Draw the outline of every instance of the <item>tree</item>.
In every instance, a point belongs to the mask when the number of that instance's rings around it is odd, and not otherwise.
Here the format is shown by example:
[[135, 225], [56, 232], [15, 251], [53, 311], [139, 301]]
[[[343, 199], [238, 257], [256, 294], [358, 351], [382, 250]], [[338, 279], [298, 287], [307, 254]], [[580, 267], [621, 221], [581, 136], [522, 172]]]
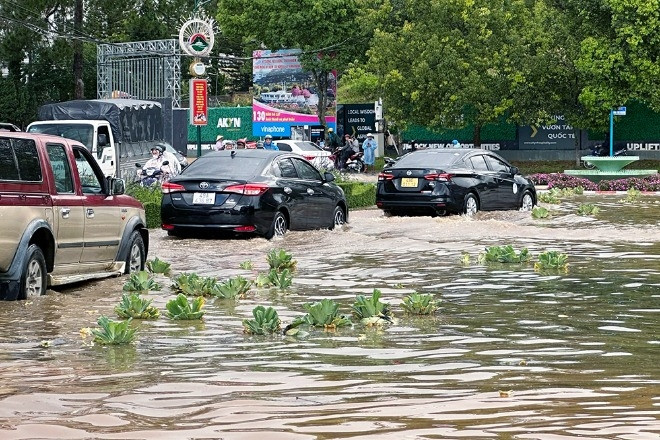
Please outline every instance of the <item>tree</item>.
[[217, 19], [221, 28], [221, 32], [230, 37], [237, 36], [241, 38], [247, 55], [251, 55], [254, 49], [264, 48], [273, 50], [284, 49], [302, 49], [302, 54], [299, 58], [303, 68], [312, 73], [319, 96], [317, 111], [321, 124], [325, 125], [325, 115], [328, 96], [323, 91], [327, 90], [330, 79], [330, 74], [334, 71], [341, 73], [354, 58], [366, 48], [367, 40], [363, 38], [359, 18], [362, 5], [359, 0], [285, 0], [274, 2], [267, 0], [218, 0], [218, 12]]

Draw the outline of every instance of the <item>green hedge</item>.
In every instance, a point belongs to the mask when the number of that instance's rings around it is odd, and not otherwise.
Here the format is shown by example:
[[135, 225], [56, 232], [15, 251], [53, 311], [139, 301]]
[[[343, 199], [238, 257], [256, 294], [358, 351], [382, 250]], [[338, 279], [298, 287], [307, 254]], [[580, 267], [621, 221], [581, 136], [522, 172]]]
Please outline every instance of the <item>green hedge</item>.
[[352, 209], [371, 206], [375, 204], [376, 194], [376, 184], [372, 183], [358, 182], [337, 182], [337, 185], [341, 187], [344, 190], [349, 209]]

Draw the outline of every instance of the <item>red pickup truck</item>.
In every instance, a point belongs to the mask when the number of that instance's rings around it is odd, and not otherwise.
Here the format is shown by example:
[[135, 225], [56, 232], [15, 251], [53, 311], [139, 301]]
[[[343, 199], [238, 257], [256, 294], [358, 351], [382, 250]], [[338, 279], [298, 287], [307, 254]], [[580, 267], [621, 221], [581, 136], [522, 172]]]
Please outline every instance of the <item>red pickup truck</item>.
[[124, 180], [105, 177], [94, 158], [83, 145], [75, 141], [55, 136], [1, 131], [0, 136], [0, 299], [23, 299], [44, 294], [48, 287], [143, 270], [147, 256], [149, 239], [143, 206], [136, 200], [125, 194]]

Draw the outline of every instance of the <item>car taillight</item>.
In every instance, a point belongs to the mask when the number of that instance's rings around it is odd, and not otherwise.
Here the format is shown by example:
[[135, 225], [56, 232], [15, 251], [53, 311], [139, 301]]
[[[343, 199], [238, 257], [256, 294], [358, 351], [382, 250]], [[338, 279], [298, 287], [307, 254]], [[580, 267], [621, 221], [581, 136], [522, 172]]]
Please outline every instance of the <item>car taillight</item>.
[[256, 231], [256, 227], [251, 225], [245, 225], [247, 226], [243, 226], [235, 227], [233, 230], [236, 232], [252, 232]]
[[161, 187], [162, 191], [162, 193], [167, 194], [175, 192], [185, 191], [185, 187], [182, 185], [174, 183], [168, 182], [164, 182]]
[[225, 188], [222, 192], [228, 192], [235, 193], [243, 195], [252, 196], [258, 196], [264, 194], [269, 188], [268, 184], [252, 183], [243, 184], [231, 185]]
[[315, 159], [315, 156], [304, 156], [306, 160], [307, 159], [309, 161], [311, 161]]
[[428, 180], [433, 181], [447, 182], [451, 180], [452, 175], [447, 173], [431, 173], [426, 175], [425, 174], [424, 179]]
[[388, 173], [379, 173], [378, 178], [379, 181], [392, 180], [393, 180], [394, 176], [392, 174]]

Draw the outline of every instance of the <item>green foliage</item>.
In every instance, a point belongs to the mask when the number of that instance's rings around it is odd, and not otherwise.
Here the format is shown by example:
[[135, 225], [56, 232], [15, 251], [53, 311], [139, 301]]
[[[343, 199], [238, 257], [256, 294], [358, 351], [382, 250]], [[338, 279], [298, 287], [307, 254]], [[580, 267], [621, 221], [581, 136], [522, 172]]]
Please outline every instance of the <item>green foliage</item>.
[[413, 292], [412, 294], [408, 295], [403, 298], [402, 307], [407, 313], [418, 315], [426, 315], [434, 313], [439, 308], [440, 300], [435, 300], [433, 294], [421, 294], [417, 292]]
[[273, 249], [267, 253], [267, 261], [270, 268], [279, 271], [286, 269], [290, 271], [295, 271], [297, 261], [292, 259], [292, 255], [288, 253], [282, 249]]
[[188, 299], [184, 294], [180, 293], [176, 298], [169, 301], [166, 303], [167, 314], [170, 319], [177, 320], [197, 320], [201, 319], [205, 312], [202, 309], [205, 303], [204, 297], [200, 296], [190, 301]]
[[551, 215], [550, 214], [549, 210], [543, 207], [537, 206], [535, 206], [532, 210], [531, 214], [534, 219], [542, 219], [547, 218]]
[[159, 186], [155, 186], [143, 187], [136, 183], [128, 184], [125, 193], [135, 198], [143, 204], [145, 209], [146, 222], [149, 229], [160, 228], [161, 222], [160, 210], [162, 197], [162, 192]]
[[344, 190], [347, 203], [349, 209], [372, 206], [375, 205], [376, 195], [376, 184], [372, 183], [349, 181], [336, 183]]
[[540, 202], [552, 204], [558, 204], [562, 201], [559, 199], [560, 191], [554, 188], [546, 192], [541, 192], [537, 194], [537, 197]]
[[140, 271], [138, 272], [131, 273], [129, 278], [124, 285], [123, 288], [124, 291], [133, 291], [142, 292], [152, 290], [161, 290], [161, 285], [154, 281], [150, 274], [146, 271]]
[[303, 304], [303, 307], [308, 313], [302, 318], [303, 322], [316, 327], [323, 327], [326, 329], [333, 329], [351, 325], [350, 319], [344, 316], [339, 314], [338, 310], [339, 306], [335, 301], [325, 298], [319, 302]]
[[157, 319], [160, 314], [159, 310], [155, 307], [151, 306], [152, 300], [143, 298], [137, 293], [133, 293], [131, 294], [123, 294], [120, 303], [115, 307], [115, 311], [120, 318], [149, 319]]
[[471, 261], [471, 259], [469, 253], [465, 252], [463, 252], [459, 260], [461, 264], [465, 266], [469, 266]]
[[214, 296], [218, 285], [216, 278], [212, 277], [201, 277], [195, 273], [183, 273], [173, 279], [174, 283], [171, 287], [177, 292], [182, 293], [187, 296]]
[[101, 329], [91, 329], [95, 342], [105, 345], [125, 344], [133, 342], [135, 336], [136, 330], [130, 326], [131, 319], [120, 321], [112, 321], [107, 317], [102, 315], [98, 318], [97, 322]]
[[159, 259], [157, 256], [154, 260], [150, 260], [146, 261], [146, 265], [148, 270], [152, 273], [160, 273], [165, 275], [169, 275], [171, 271], [171, 264]]
[[249, 334], [262, 335], [272, 334], [279, 331], [281, 322], [275, 309], [271, 307], [266, 308], [262, 306], [258, 306], [254, 308], [252, 312], [254, 319], [250, 320], [247, 319], [243, 320], [244, 332]]
[[527, 248], [523, 248], [518, 254], [514, 249], [512, 245], [506, 245], [504, 246], [496, 246], [486, 247], [485, 252], [481, 253], [478, 260], [481, 264], [486, 263], [522, 263], [528, 261], [530, 258], [529, 252]]
[[366, 318], [376, 317], [391, 322], [391, 317], [389, 305], [380, 301], [381, 293], [380, 289], [375, 289], [370, 297], [366, 297], [363, 295], [357, 295], [356, 300], [352, 307], [352, 313], [355, 318], [362, 320]]
[[634, 203], [638, 202], [641, 196], [641, 191], [640, 191], [635, 188], [631, 188], [627, 190], [627, 194], [625, 198], [621, 200], [624, 203]]
[[248, 260], [241, 262], [239, 265], [240, 268], [246, 270], [251, 270], [253, 269], [253, 265], [252, 261]]
[[568, 256], [564, 254], [557, 251], [546, 251], [539, 254], [538, 260], [534, 265], [535, 270], [546, 270], [551, 269], [562, 270], [566, 270], [568, 266]]
[[599, 212], [599, 208], [593, 204], [587, 203], [582, 203], [578, 206], [577, 213], [579, 215], [584, 216], [595, 215]]
[[252, 281], [246, 279], [240, 276], [237, 276], [226, 280], [226, 281], [218, 284], [212, 291], [215, 296], [227, 299], [232, 299], [244, 297], [252, 285]]
[[285, 289], [291, 286], [293, 277], [289, 269], [285, 269], [281, 271], [277, 271], [276, 269], [271, 269], [268, 275], [268, 280], [270, 285], [274, 286], [280, 289]]

